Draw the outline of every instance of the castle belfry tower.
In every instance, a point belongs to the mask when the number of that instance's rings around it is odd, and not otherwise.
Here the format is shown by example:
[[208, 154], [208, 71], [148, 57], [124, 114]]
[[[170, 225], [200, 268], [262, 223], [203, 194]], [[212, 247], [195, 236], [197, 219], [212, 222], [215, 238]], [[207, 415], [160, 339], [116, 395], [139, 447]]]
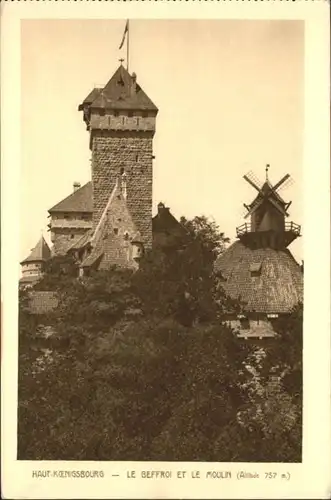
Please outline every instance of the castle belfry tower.
[[[141, 236], [143, 246], [147, 249], [152, 246], [152, 192], [153, 170], [153, 139], [155, 132], [155, 125], [158, 109], [138, 84], [135, 73], [130, 74], [121, 64], [104, 88], [94, 88], [78, 108], [83, 114], [84, 121], [90, 134], [90, 148], [92, 152], [92, 178], [93, 210], [92, 231], [96, 229], [117, 182], [122, 187], [128, 210], [132, 217], [134, 223]], [[121, 221], [120, 213], [117, 220]]]
[[301, 229], [298, 224], [286, 221], [291, 202], [285, 202], [279, 194], [277, 190], [291, 178], [288, 174], [273, 186], [268, 179], [268, 164], [266, 179], [262, 186], [250, 175], [245, 175], [244, 179], [257, 191], [257, 195], [250, 205], [244, 205], [247, 211], [245, 218], [250, 218], [250, 222], [246, 222], [237, 228], [237, 240], [216, 260], [215, 269], [220, 272], [222, 286], [227, 294], [232, 298], [241, 302], [241, 314], [234, 316], [230, 313], [227, 319], [231, 321], [232, 326], [239, 329], [239, 335], [245, 338], [254, 337], [261, 338], [274, 336], [272, 325], [273, 318], [290, 313], [296, 305], [303, 301], [303, 273], [301, 268], [287, 248], [300, 234]]

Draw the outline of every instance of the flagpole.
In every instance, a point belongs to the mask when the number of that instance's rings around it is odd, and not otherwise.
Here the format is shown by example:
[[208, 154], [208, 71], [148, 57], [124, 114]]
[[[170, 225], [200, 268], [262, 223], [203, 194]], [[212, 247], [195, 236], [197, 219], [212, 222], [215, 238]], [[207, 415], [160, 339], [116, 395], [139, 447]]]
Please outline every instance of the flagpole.
[[130, 30], [129, 21], [128, 19], [128, 23], [127, 38], [127, 70], [129, 73], [129, 42]]

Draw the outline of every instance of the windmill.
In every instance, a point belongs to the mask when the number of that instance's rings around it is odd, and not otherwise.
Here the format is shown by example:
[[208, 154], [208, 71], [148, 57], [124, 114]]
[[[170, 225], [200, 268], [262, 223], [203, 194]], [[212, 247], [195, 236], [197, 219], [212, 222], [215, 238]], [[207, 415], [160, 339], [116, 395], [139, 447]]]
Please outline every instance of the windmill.
[[293, 222], [287, 222], [288, 210], [291, 203], [284, 200], [279, 193], [290, 184], [291, 179], [289, 174], [284, 175], [279, 181], [272, 185], [268, 177], [269, 164], [266, 166], [266, 180], [262, 184], [251, 171], [243, 176], [246, 182], [254, 189], [256, 196], [250, 204], [243, 204], [246, 210], [245, 219], [251, 219], [237, 228], [237, 240], [216, 260], [215, 269], [222, 277], [221, 285], [227, 295], [234, 300], [239, 300], [243, 304], [241, 313], [237, 314], [230, 310], [225, 313], [225, 317], [229, 320], [232, 327], [238, 331], [238, 335], [243, 338], [263, 338], [275, 336], [272, 324], [273, 319], [281, 315], [288, 315], [295, 306], [303, 300], [303, 274], [301, 266], [295, 261], [288, 248], [289, 244], [300, 235], [301, 227]]
[[271, 165], [267, 164], [266, 167], [266, 179], [264, 184], [258, 179], [252, 171], [250, 171], [242, 177], [259, 193], [258, 200], [255, 199], [250, 205], [243, 204], [246, 211], [242, 212], [242, 217], [247, 218], [250, 214], [250, 210], [255, 201], [260, 201], [264, 200], [268, 197], [274, 195], [277, 199], [279, 201], [283, 202], [286, 207], [285, 210], [291, 205], [290, 201], [287, 205], [280, 197], [279, 193], [293, 184], [293, 179], [287, 173], [276, 185], [272, 186], [269, 180], [268, 175], [268, 171]]
[[[246, 211], [244, 219], [250, 218], [250, 223], [246, 223], [236, 229], [238, 238], [248, 238], [254, 243], [260, 244], [262, 238], [264, 243], [271, 246], [278, 245], [287, 245], [295, 238], [300, 235], [300, 227], [292, 222], [288, 223], [284, 220], [289, 216], [288, 209], [292, 202], [286, 202], [279, 193], [283, 189], [289, 185], [292, 181], [289, 174], [284, 175], [276, 184], [272, 185], [269, 180], [268, 175], [268, 171], [271, 165], [266, 165], [266, 178], [263, 184], [250, 172], [242, 177], [257, 191], [257, 195], [249, 205], [244, 204]], [[264, 233], [263, 239], [261, 234], [252, 236], [257, 233]]]

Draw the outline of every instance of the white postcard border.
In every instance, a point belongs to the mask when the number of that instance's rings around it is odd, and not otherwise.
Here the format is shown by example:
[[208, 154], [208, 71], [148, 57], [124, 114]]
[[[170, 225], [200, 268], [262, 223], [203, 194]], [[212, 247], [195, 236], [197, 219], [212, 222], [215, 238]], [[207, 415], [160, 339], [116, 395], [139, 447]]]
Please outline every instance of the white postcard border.
[[[5, 498], [328, 498], [331, 492], [330, 465], [330, 188], [329, 65], [329, 14], [327, 2], [313, 0], [294, 2], [247, 2], [239, 2], [98, 2], [1, 2], [1, 101], [2, 201], [2, 411], [2, 491]], [[18, 306], [17, 301], [19, 230], [19, 199], [18, 192], [20, 164], [19, 138], [20, 134], [20, 20], [43, 18], [128, 18], [154, 18], [301, 19], [305, 21], [305, 96], [304, 215], [305, 306], [304, 317], [304, 443], [303, 464], [236, 464], [137, 462], [29, 462], [16, 460], [17, 392], [17, 320]], [[232, 479], [195, 479], [189, 476], [184, 479], [139, 479], [139, 471], [150, 469], [179, 471], [200, 471], [201, 477], [206, 470], [232, 471]], [[72, 479], [59, 477], [35, 480], [32, 476], [32, 470], [104, 470], [104, 477], [96, 479]], [[290, 479], [275, 481], [266, 480], [252, 481], [235, 479], [240, 470], [260, 472], [263, 476], [265, 472], [290, 473]], [[126, 473], [136, 470], [137, 479], [127, 479]]]

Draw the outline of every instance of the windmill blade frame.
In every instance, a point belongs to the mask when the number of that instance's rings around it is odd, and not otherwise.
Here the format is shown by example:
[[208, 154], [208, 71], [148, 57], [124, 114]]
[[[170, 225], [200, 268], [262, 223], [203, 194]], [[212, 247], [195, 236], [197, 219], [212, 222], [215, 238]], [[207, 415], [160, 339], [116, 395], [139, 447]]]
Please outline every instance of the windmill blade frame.
[[276, 192], [280, 186], [290, 178], [290, 176], [291, 175], [287, 174], [282, 178], [271, 188], [271, 192]]
[[247, 175], [244, 175], [243, 177], [246, 181], [247, 182], [253, 187], [261, 194], [263, 194], [260, 187], [256, 185], [254, 181], [250, 179]]

